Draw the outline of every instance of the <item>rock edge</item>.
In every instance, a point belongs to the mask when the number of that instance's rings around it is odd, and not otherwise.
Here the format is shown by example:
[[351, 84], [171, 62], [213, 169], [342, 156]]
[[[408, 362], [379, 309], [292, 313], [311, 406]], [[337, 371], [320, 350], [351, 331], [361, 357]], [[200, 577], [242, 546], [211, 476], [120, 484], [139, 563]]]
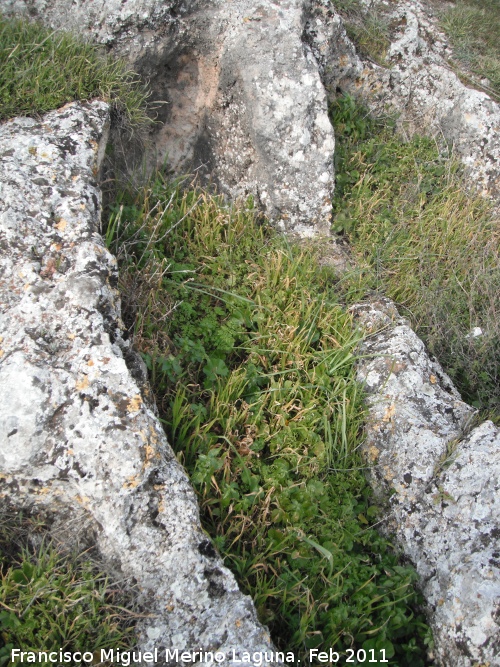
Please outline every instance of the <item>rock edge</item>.
[[138, 625], [139, 649], [217, 650], [226, 653], [229, 666], [244, 651], [273, 651], [268, 631], [258, 623], [252, 600], [242, 594], [201, 527], [196, 498], [186, 475], [170, 448], [160, 423], [145, 401], [125, 362], [126, 345], [121, 336], [116, 261], [105, 248], [99, 233], [101, 195], [95, 180], [105, 144], [108, 121], [108, 105], [98, 101], [90, 104], [73, 103], [38, 120], [18, 117], [0, 126], [0, 304], [0, 392], [9, 399], [0, 402], [0, 500], [22, 507], [46, 511], [54, 517], [53, 533], [69, 540], [90, 536], [111, 568], [131, 583], [149, 616]]

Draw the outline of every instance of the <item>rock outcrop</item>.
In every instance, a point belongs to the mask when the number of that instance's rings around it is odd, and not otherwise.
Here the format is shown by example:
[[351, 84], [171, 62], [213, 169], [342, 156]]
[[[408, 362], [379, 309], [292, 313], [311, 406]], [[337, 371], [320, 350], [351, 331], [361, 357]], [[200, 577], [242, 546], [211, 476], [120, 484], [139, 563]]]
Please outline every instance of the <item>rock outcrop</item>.
[[168, 163], [176, 172], [194, 171], [210, 179], [232, 198], [252, 196], [269, 217], [286, 229], [307, 236], [329, 231], [333, 185], [334, 135], [328, 118], [326, 97], [310, 47], [301, 40], [306, 19], [302, 0], [264, 1], [257, 4], [248, 0], [219, 0], [209, 3], [194, 1], [161, 3], [151, 0], [113, 1], [94, 6], [70, 0], [2, 0], [0, 8], [7, 12], [26, 12], [55, 28], [75, 29], [130, 59], [141, 74], [150, 81], [153, 99], [161, 103], [158, 112], [162, 125], [156, 129], [154, 140], [157, 161], [162, 165], [167, 157]]
[[53, 530], [59, 539], [88, 539], [95, 543], [111, 568], [134, 585], [148, 617], [139, 623], [139, 649], [220, 650], [229, 665], [245, 650], [262, 651], [273, 649], [266, 629], [258, 623], [252, 601], [241, 593], [201, 528], [196, 498], [188, 479], [167, 442], [163, 429], [127, 367], [127, 358], [134, 355], [121, 336], [116, 260], [108, 253], [98, 232], [100, 223], [100, 192], [95, 181], [106, 140], [109, 107], [100, 101], [89, 104], [71, 104], [40, 119], [15, 119], [0, 126], [0, 395], [0, 498], [17, 506], [44, 511], [53, 517]]
[[253, 196], [266, 213], [286, 229], [306, 236], [328, 231], [333, 180], [334, 137], [327, 118], [327, 94], [331, 102], [342, 91], [359, 96], [376, 113], [396, 112], [404, 131], [434, 133], [450, 142], [485, 195], [500, 195], [500, 112], [497, 104], [484, 93], [465, 86], [447, 64], [451, 55], [444, 36], [418, 0], [402, 0], [384, 6], [384, 19], [390, 24], [392, 41], [386, 57], [387, 68], [360, 58], [330, 0], [287, 0], [283, 2], [239, 0], [205, 3], [200, 0], [171, 0], [163, 4], [155, 0], [113, 0], [100, 4], [69, 0], [0, 0], [0, 9], [6, 13], [24, 13], [57, 29], [75, 30], [127, 58], [150, 83], [161, 123], [153, 131], [157, 162], [167, 161], [177, 172], [196, 171], [214, 182], [231, 197]]
[[421, 341], [388, 300], [382, 299], [353, 308], [367, 336], [362, 344], [358, 373], [367, 393], [369, 412], [364, 450], [371, 465], [372, 485], [380, 495], [391, 499], [386, 529], [396, 534], [396, 539], [419, 573], [421, 587], [427, 602], [435, 638], [437, 663], [449, 667], [468, 667], [486, 664], [492, 667], [500, 664], [500, 430], [488, 421], [472, 429], [474, 410], [464, 403], [437, 362], [430, 360]]
[[399, 128], [410, 134], [417, 133], [436, 136], [449, 142], [466, 167], [472, 179], [484, 194], [496, 199], [500, 197], [500, 107], [485, 93], [464, 85], [449, 63], [452, 53], [445, 36], [439, 30], [435, 21], [418, 0], [400, 0], [395, 3], [381, 3], [380, 8], [384, 11], [383, 19], [390, 27], [391, 41], [386, 57], [387, 67], [383, 67], [370, 60], [360, 58], [347, 34], [342, 19], [333, 9], [329, 0], [312, 0], [310, 16], [305, 29], [306, 39], [317, 59], [322, 79], [331, 100], [345, 91], [359, 98], [377, 115], [397, 114]]

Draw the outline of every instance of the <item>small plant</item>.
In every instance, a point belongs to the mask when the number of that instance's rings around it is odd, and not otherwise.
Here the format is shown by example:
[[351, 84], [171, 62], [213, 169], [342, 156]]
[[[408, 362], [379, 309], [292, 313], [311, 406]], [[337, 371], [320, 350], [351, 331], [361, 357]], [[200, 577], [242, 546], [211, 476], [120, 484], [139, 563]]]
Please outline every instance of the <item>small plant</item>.
[[277, 646], [294, 651], [306, 666], [310, 647], [384, 649], [390, 665], [416, 666], [425, 664], [425, 642], [431, 642], [429, 630], [418, 610], [419, 597], [414, 588], [415, 571], [401, 565], [389, 541], [373, 528], [380, 516], [364, 476], [359, 447], [363, 413], [360, 394], [354, 375], [355, 347], [359, 339], [348, 316], [338, 304], [329, 272], [318, 268], [314, 249], [294, 245], [257, 220], [251, 200], [233, 207], [197, 188], [168, 183], [160, 174], [141, 191], [124, 194], [110, 211], [108, 240], [120, 258], [123, 295], [135, 284], [136, 341], [150, 370], [155, 394], [171, 443], [189, 473], [200, 500], [202, 520], [245, 592], [253, 596], [261, 620], [269, 626]]
[[432, 495], [433, 501], [435, 505], [442, 504], [446, 504], [444, 503], [451, 504], [456, 503], [456, 501], [441, 485], [437, 487], [439, 491]]
[[96, 47], [70, 34], [54, 32], [38, 24], [22, 19], [7, 19], [0, 14], [0, 121], [19, 115], [36, 115], [58, 108], [71, 101], [101, 98], [111, 103], [115, 118], [121, 118], [123, 123], [133, 130], [145, 126], [149, 121], [145, 111], [145, 105], [148, 94], [135, 73], [122, 62], [101, 54]]
[[[453, 379], [464, 397], [483, 410], [498, 414], [500, 407], [500, 358], [498, 342], [500, 335], [500, 240], [497, 223], [492, 216], [491, 205], [478, 195], [472, 194], [465, 186], [458, 163], [440, 149], [433, 140], [416, 136], [411, 141], [403, 141], [392, 129], [369, 117], [368, 112], [348, 97], [340, 97], [331, 110], [337, 138], [337, 187], [334, 205], [334, 230], [349, 237], [358, 261], [358, 269], [342, 279], [346, 297], [350, 300], [359, 299], [370, 289], [382, 289], [402, 306], [416, 329]], [[476, 327], [482, 331], [480, 337], [470, 334]]]
[[[10, 665], [11, 648], [36, 651], [79, 651], [92, 652], [108, 648], [131, 648], [134, 643], [134, 613], [123, 608], [124, 603], [130, 602], [118, 586], [113, 586], [88, 557], [64, 554], [48, 541], [41, 538], [43, 531], [33, 518], [22, 519], [12, 514], [2, 519], [0, 533], [0, 665]], [[39, 537], [38, 545], [34, 547], [27, 536], [28, 532]]]

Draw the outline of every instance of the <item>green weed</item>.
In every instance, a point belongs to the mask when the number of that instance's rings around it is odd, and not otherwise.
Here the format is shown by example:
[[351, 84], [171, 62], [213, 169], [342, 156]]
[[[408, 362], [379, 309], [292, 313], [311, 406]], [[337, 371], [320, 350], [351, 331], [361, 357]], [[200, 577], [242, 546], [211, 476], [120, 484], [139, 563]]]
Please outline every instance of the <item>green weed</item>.
[[122, 62], [100, 54], [96, 47], [79, 39], [71, 34], [54, 32], [35, 23], [22, 19], [8, 19], [0, 16], [0, 121], [19, 115], [36, 115], [58, 108], [71, 101], [101, 98], [112, 103], [114, 117], [132, 130], [145, 126], [149, 121], [145, 111], [145, 104], [148, 94], [135, 73]]
[[[417, 136], [406, 142], [391, 129], [370, 118], [365, 110], [348, 97], [341, 97], [331, 109], [337, 138], [337, 188], [334, 206], [334, 230], [348, 235], [358, 261], [358, 269], [344, 278], [343, 287], [348, 299], [359, 299], [370, 289], [381, 289], [402, 306], [418, 332], [451, 376], [464, 397], [480, 408], [498, 413], [500, 405], [500, 325], [500, 263], [498, 222], [493, 219], [490, 204], [478, 195], [473, 194], [465, 187], [459, 164], [442, 152], [433, 140]], [[482, 329], [482, 336], [474, 337], [471, 333], [476, 326]]]
[[496, 100], [500, 100], [500, 42], [498, 37], [500, 33], [500, 2], [496, 0], [468, 0], [458, 2], [446, 9], [441, 15], [440, 25], [450, 39], [454, 52], [454, 57], [461, 67], [463, 76], [463, 70], [472, 74], [466, 82], [475, 84], [486, 91]]
[[401, 566], [391, 545], [373, 526], [380, 518], [364, 476], [359, 447], [363, 414], [360, 392], [354, 378], [355, 347], [359, 339], [348, 316], [337, 303], [330, 272], [318, 268], [314, 249], [292, 244], [256, 220], [251, 200], [233, 207], [195, 187], [185, 190], [160, 176], [138, 193], [125, 194], [110, 212], [108, 240], [121, 264], [122, 294], [134, 292], [136, 326], [135, 339], [150, 370], [157, 401], [173, 447], [188, 470], [200, 500], [202, 520], [244, 590], [253, 596], [261, 620], [270, 626], [274, 641], [284, 649], [295, 650], [302, 663], [308, 665], [308, 648], [320, 647], [384, 649], [391, 665], [423, 665], [430, 632], [416, 609], [415, 574], [410, 568]]

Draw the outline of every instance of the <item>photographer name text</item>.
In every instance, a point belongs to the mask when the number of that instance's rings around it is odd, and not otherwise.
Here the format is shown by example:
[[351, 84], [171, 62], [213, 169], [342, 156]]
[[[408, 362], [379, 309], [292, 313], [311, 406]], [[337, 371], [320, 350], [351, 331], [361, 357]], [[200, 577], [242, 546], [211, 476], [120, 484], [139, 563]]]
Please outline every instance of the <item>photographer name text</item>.
[[[149, 651], [123, 651], [119, 649], [104, 649], [92, 652], [72, 652], [61, 649], [57, 651], [29, 651], [13, 648], [11, 652], [11, 662], [15, 664], [27, 663], [36, 664], [95, 664], [96, 658], [101, 662], [115, 663], [124, 667], [136, 664], [174, 664], [184, 665], [192, 663], [211, 665], [228, 663], [235, 665], [261, 667], [270, 664], [297, 664], [301, 661], [296, 659], [294, 652], [270, 651], [232, 651], [228, 652], [195, 650], [167, 649]], [[373, 664], [388, 663], [384, 649], [355, 650], [350, 648], [345, 652], [339, 653], [331, 648], [327, 650], [309, 649], [309, 659], [310, 663], [347, 664]]]

